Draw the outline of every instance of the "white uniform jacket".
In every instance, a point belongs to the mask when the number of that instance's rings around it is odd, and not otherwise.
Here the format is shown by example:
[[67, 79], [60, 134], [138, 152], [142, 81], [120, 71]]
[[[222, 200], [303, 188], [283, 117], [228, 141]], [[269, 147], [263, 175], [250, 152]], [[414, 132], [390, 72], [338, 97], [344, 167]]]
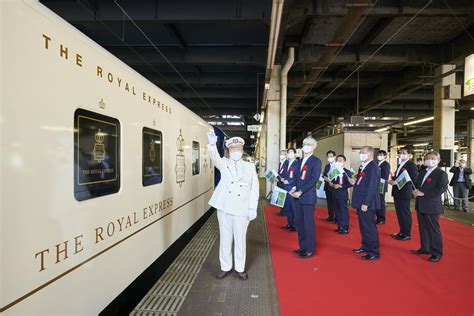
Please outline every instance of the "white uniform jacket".
[[208, 204], [217, 209], [229, 214], [241, 216], [248, 216], [249, 209], [257, 209], [259, 197], [259, 183], [255, 167], [252, 163], [240, 160], [236, 163], [230, 159], [220, 157], [218, 152], [216, 146], [208, 145], [210, 157], [214, 165], [221, 172], [221, 179]]

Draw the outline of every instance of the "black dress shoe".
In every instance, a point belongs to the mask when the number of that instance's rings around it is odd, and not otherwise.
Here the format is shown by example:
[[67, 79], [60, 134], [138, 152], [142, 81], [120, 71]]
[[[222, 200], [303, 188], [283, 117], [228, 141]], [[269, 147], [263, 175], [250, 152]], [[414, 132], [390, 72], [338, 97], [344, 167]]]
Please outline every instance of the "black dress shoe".
[[283, 211], [281, 211], [275, 214], [278, 216], [285, 216], [285, 215]]
[[378, 256], [372, 255], [368, 255], [367, 253], [367, 255], [360, 257], [363, 259], [361, 260], [371, 261], [375, 260], [379, 260], [381, 258]]
[[314, 256], [314, 253], [310, 252], [304, 252], [300, 254], [299, 257], [299, 258], [304, 259], [309, 258]]
[[359, 248], [351, 250], [355, 253], [359, 254], [360, 253], [365, 253], [366, 251], [362, 248]]
[[325, 219], [323, 219], [323, 221], [328, 222], [334, 222], [335, 221], [334, 218], [329, 217]]
[[345, 229], [343, 229], [338, 232], [338, 233], [343, 235], [348, 234], [349, 234], [349, 230]]
[[284, 226], [280, 228], [284, 230], [289, 230], [290, 226], [288, 225]]
[[341, 230], [342, 229], [337, 228], [339, 229], [335, 229], [334, 231], [339, 233]]
[[376, 223], [378, 225], [385, 224], [385, 220], [377, 220]]
[[399, 236], [403, 236], [399, 233], [393, 233], [392, 232], [391, 237], [396, 238]]
[[238, 276], [241, 280], [247, 280], [248, 278], [248, 274], [244, 271], [242, 272], [236, 272]]
[[423, 254], [430, 254], [430, 252], [426, 251], [421, 250], [423, 249], [418, 249], [416, 250], [410, 250], [411, 253], [414, 254], [418, 255]]
[[286, 230], [290, 232], [295, 232], [296, 230], [296, 228], [295, 227], [291, 227]]
[[398, 235], [398, 236], [393, 237], [397, 240], [404, 241], [411, 240], [411, 237], [409, 236]]
[[296, 249], [298, 250], [293, 250], [292, 253], [296, 255], [301, 255], [299, 254], [305, 253], [305, 251], [301, 249]]
[[441, 260], [442, 256], [438, 255], [432, 255], [429, 259], [429, 261], [434, 262], [439, 262]]
[[231, 271], [220, 271], [217, 275], [216, 277], [219, 279], [221, 279], [227, 276]]

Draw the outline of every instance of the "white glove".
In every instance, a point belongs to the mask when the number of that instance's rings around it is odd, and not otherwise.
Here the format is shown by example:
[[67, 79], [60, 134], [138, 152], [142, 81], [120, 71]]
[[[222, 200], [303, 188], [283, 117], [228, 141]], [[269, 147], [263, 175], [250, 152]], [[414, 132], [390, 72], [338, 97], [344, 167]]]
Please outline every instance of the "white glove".
[[249, 209], [248, 217], [250, 221], [254, 220], [257, 216], [257, 210], [255, 209]]
[[210, 131], [207, 133], [209, 144], [211, 145], [215, 145], [217, 142], [217, 137], [214, 132]]

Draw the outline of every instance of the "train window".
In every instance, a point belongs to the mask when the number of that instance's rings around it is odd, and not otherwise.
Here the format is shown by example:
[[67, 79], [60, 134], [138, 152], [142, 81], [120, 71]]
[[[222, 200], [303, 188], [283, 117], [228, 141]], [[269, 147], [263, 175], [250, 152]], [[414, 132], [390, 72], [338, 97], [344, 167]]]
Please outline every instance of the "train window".
[[192, 144], [192, 175], [196, 175], [200, 173], [200, 149], [199, 142], [193, 141]]
[[144, 126], [142, 137], [142, 182], [143, 186], [147, 186], [163, 182], [162, 181], [162, 168], [163, 164], [162, 145], [162, 133], [159, 131], [145, 127]]
[[120, 188], [120, 123], [117, 119], [83, 109], [77, 109], [74, 114], [74, 193], [76, 200], [81, 201], [106, 195], [118, 192]]

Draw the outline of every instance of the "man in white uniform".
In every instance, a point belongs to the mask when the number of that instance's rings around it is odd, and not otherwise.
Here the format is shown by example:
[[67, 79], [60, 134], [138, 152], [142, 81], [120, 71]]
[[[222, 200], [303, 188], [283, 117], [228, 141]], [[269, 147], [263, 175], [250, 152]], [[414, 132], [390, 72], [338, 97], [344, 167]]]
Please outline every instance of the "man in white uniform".
[[220, 279], [228, 275], [232, 269], [232, 243], [234, 240], [234, 268], [238, 275], [243, 281], [249, 277], [245, 271], [246, 249], [246, 234], [248, 225], [250, 221], [256, 218], [259, 195], [259, 184], [254, 164], [241, 160], [243, 150], [244, 140], [239, 137], [232, 137], [226, 143], [229, 153], [229, 158], [221, 158], [216, 147], [217, 137], [213, 132], [209, 132], [208, 135], [210, 157], [214, 165], [221, 172], [221, 179], [208, 204], [217, 209], [217, 213], [220, 233], [220, 245], [219, 254], [221, 271], [216, 277]]

